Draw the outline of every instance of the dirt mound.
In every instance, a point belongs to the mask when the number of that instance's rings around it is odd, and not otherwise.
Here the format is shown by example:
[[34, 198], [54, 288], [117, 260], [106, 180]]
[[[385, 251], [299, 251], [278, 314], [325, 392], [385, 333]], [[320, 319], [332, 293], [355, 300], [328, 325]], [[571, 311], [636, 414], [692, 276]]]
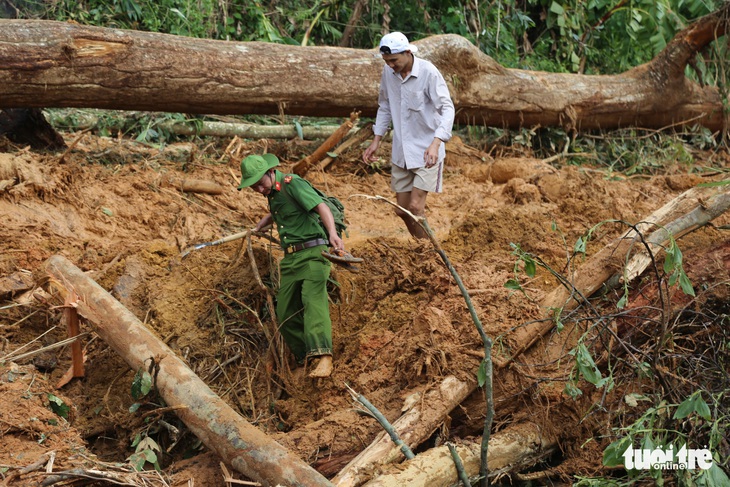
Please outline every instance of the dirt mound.
[[[93, 464], [123, 462], [136, 451], [135, 436], [154, 439], [159, 467], [175, 481], [222, 479], [218, 462], [164, 405], [148, 397], [140, 402], [132, 393], [137, 373], [85, 326], [86, 376], [56, 391], [54, 387], [70, 364], [67, 348], [45, 352], [51, 360], [42, 366], [38, 356], [12, 362], [18, 348], [34, 340], [31, 350], [66, 338], [59, 313], [38, 300], [38, 289], [46, 280], [41, 265], [54, 254], [64, 255], [114, 296], [180, 356], [200, 378], [247, 419], [330, 478], [382, 430], [373, 419], [355, 413], [346, 383], [362, 394], [388, 418], [396, 419], [408, 400], [449, 376], [473, 382], [483, 356], [483, 345], [460, 290], [438, 251], [429, 243], [413, 241], [389, 204], [362, 195], [391, 197], [387, 172], [361, 168], [355, 156], [339, 158], [331, 170], [307, 175], [312, 182], [345, 202], [349, 224], [348, 250], [365, 260], [358, 273], [334, 270], [331, 289], [335, 366], [332, 379], [317, 382], [296, 376], [286, 349], [272, 338], [271, 308], [281, 251], [266, 238], [255, 237], [197, 250], [182, 258], [183, 249], [252, 227], [267, 211], [263, 197], [235, 189], [238, 166], [224, 155], [225, 143], [171, 145], [159, 150], [125, 141], [86, 135], [62, 161], [55, 154], [38, 154], [9, 147], [0, 156], [0, 212], [3, 216], [3, 251], [0, 257], [0, 277], [16, 277], [14, 287], [4, 286], [0, 336], [3, 340], [1, 377], [3, 422], [0, 464], [15, 468], [32, 464], [42, 454], [55, 449], [57, 466], [75, 464], [81, 447]], [[488, 335], [495, 338], [495, 359], [504, 360], [516, 344], [514, 330], [545, 316], [539, 301], [558, 283], [544, 268], [523, 282], [524, 294], [504, 286], [522, 270], [515, 248], [538, 256], [555, 272], [564, 272], [574, 244], [590, 227], [604, 220], [635, 222], [668, 201], [692, 184], [678, 176], [615, 180], [587, 168], [553, 166], [527, 157], [492, 161], [480, 152], [457, 145], [451, 147], [444, 194], [429, 196], [427, 219], [466, 289]], [[593, 461], [578, 461], [585, 439], [610, 433], [599, 419], [582, 423], [582, 413], [595, 398], [588, 392], [576, 402], [563, 392], [569, 361], [545, 370], [535, 365], [539, 359], [531, 355], [508, 370], [495, 372], [496, 429], [527, 416], [551, 429], [559, 416], [561, 425], [579, 425], [561, 438], [563, 476], [600, 472], [600, 449], [594, 441]], [[484, 396], [478, 389], [420, 449], [452, 439], [482, 435]], [[720, 231], [707, 229], [681, 243], [687, 255], [724, 240]], [[268, 142], [268, 150], [277, 153], [288, 166], [313, 147]], [[174, 181], [207, 180], [223, 189], [218, 195], [184, 192]], [[590, 240], [589, 254], [627, 229], [607, 224]], [[61, 420], [47, 405], [51, 392], [72, 409], [72, 417]], [[702, 274], [704, 285], [711, 286], [712, 275]], [[261, 151], [261, 142], [249, 146], [250, 151]]]

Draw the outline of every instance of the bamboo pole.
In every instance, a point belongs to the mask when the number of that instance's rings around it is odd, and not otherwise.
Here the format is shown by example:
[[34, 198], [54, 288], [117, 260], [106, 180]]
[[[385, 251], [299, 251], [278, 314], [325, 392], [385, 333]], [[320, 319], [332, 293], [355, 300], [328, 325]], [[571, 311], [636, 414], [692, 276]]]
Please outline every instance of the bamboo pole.
[[266, 486], [282, 485], [304, 487], [333, 486], [328, 480], [240, 416], [189, 369], [180, 358], [127, 309], [100, 286], [64, 257], [55, 254], [45, 264], [46, 270], [53, 278], [78, 294], [77, 310], [81, 316], [94, 326], [97, 333], [135, 370], [148, 366], [151, 360], [159, 367], [155, 384], [159, 393], [170, 407], [177, 408], [176, 413], [186, 425], [203, 443], [237, 471]]

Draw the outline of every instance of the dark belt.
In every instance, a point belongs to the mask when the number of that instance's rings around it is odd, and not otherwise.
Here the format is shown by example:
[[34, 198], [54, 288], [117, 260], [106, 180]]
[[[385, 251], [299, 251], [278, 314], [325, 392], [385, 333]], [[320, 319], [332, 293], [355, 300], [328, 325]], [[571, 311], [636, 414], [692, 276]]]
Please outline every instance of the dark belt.
[[316, 239], [297, 244], [291, 245], [284, 249], [284, 253], [288, 255], [288, 254], [300, 251], [309, 248], [322, 245], [326, 245], [329, 243], [328, 240], [321, 238]]

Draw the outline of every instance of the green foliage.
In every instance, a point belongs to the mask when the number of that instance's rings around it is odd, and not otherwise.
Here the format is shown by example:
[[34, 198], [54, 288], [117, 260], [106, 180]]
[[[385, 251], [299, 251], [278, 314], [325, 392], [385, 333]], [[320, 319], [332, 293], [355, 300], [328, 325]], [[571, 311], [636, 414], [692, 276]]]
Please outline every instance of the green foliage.
[[161, 450], [158, 444], [150, 437], [146, 435], [142, 436], [139, 432], [135, 437], [131, 445], [136, 451], [126, 460], [132, 465], [135, 470], [140, 471], [144, 470], [146, 463], [151, 463], [156, 470], [160, 470], [160, 466], [158, 462], [158, 456], [156, 452], [160, 452]]
[[682, 254], [674, 238], [670, 236], [670, 241], [669, 245], [665, 250], [664, 272], [668, 275], [669, 285], [672, 286], [679, 282], [680, 287], [684, 293], [691, 296], [696, 296], [692, 285], [682, 266]]
[[134, 377], [131, 388], [131, 394], [134, 399], [137, 400], [144, 398], [152, 390], [153, 382], [151, 374], [145, 370], [139, 369]]
[[605, 168], [610, 174], [626, 176], [655, 174], [666, 169], [668, 161], [686, 169], [691, 169], [695, 161], [694, 150], [715, 148], [717, 143], [708, 129], [689, 129], [686, 133], [676, 134], [643, 131], [635, 129], [627, 129], [617, 130], [610, 133], [585, 134], [573, 143], [572, 151], [595, 155], [594, 165]]
[[84, 24], [140, 30], [203, 38], [215, 36], [217, 29], [217, 13], [218, 3], [212, 0], [88, 0], [81, 9], [78, 1], [62, 0], [49, 4], [46, 17], [57, 20], [71, 20]]
[[69, 406], [61, 399], [53, 394], [47, 394], [47, 398], [49, 401], [49, 405], [52, 411], [59, 416], [67, 420], [70, 410]]
[[[683, 445], [689, 448], [707, 448], [713, 455], [713, 467], [707, 470], [688, 470], [664, 471], [656, 469], [629, 471], [629, 481], [623, 485], [640, 485], [650, 479], [660, 485], [665, 482], [664, 474], [674, 475], [678, 486], [692, 486], [723, 487], [730, 484], [730, 480], [720, 466], [723, 462], [716, 453], [722, 446], [728, 418], [724, 418], [712, 413], [722, 403], [723, 393], [711, 396], [711, 405], [703, 399], [701, 389], [691, 394], [678, 405], [636, 394], [629, 401], [629, 394], [625, 399], [630, 408], [638, 409], [638, 399], [652, 403], [634, 422], [617, 430], [618, 438], [608, 445], [603, 451], [603, 464], [607, 467], [618, 467], [624, 464], [623, 454], [627, 448], [653, 449], [658, 447], [663, 449], [672, 444], [675, 454]], [[709, 444], [696, 443], [690, 444], [691, 440], [696, 439], [704, 431], [709, 439]], [[588, 482], [577, 485], [593, 485]], [[688, 426], [692, 434], [687, 434]]]

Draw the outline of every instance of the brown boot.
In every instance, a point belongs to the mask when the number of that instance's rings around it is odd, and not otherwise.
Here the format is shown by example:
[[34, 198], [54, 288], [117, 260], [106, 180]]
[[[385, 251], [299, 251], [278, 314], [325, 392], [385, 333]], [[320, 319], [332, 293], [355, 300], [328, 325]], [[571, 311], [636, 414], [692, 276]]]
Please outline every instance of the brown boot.
[[333, 364], [332, 355], [323, 355], [319, 357], [319, 361], [317, 365], [313, 371], [309, 375], [310, 378], [325, 378], [330, 376], [333, 370]]

